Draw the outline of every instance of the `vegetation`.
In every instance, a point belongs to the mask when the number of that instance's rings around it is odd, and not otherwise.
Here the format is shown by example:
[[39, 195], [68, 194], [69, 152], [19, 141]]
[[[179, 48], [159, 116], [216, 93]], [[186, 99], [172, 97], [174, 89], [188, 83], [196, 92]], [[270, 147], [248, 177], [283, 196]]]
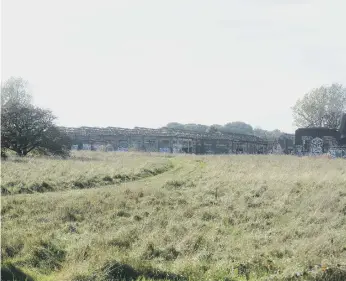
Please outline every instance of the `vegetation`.
[[[33, 183], [49, 182], [53, 192], [7, 195], [1, 197], [2, 233], [2, 274], [9, 277], [12, 271], [15, 276], [12, 280], [43, 280], [132, 280], [214, 280], [346, 280], [346, 238], [346, 167], [343, 159], [301, 158], [291, 156], [249, 155], [225, 156], [177, 156], [168, 158], [157, 155], [122, 153], [77, 152], [69, 161], [44, 158], [15, 160], [10, 158], [2, 164], [2, 184], [7, 185], [11, 181], [22, 182], [26, 189]], [[135, 174], [148, 164], [164, 168], [170, 163], [168, 170], [122, 183], [112, 183], [106, 186], [95, 185], [88, 189], [65, 189], [65, 183], [97, 176], [114, 178], [116, 174]]]
[[158, 157], [154, 158], [149, 155], [142, 155], [138, 159], [138, 154], [110, 153], [94, 152], [91, 154], [82, 151], [77, 153], [73, 153], [70, 158], [66, 160], [54, 158], [38, 158], [34, 157], [22, 159], [20, 158], [9, 158], [7, 162], [2, 163], [2, 168], [1, 189], [3, 194], [29, 193], [51, 191], [59, 191], [69, 189], [78, 189], [95, 187], [120, 183], [122, 182], [136, 180], [164, 172], [171, 168], [171, 164], [167, 158]]
[[[339, 129], [342, 115], [346, 109], [346, 88], [339, 84], [333, 84], [330, 86], [323, 86], [313, 89], [302, 98], [298, 100], [292, 108], [294, 123], [297, 127], [324, 127], [336, 129]], [[199, 124], [183, 124], [175, 122], [168, 123], [165, 127], [186, 130], [198, 131], [202, 133], [207, 132], [212, 132], [233, 133], [254, 135], [269, 140], [274, 140], [280, 137], [284, 133], [278, 129], [270, 131], [259, 128], [261, 127], [253, 128], [251, 125], [241, 121], [234, 122], [230, 122], [224, 125], [215, 124], [210, 126]]]
[[175, 122], [167, 123], [166, 127], [175, 129], [191, 131], [196, 131], [202, 133], [215, 133], [219, 132], [224, 133], [234, 133], [241, 134], [254, 135], [266, 139], [270, 140], [274, 140], [278, 138], [284, 133], [279, 130], [275, 129], [277, 130], [270, 131], [262, 129], [258, 127], [254, 128], [249, 124], [239, 121], [231, 122], [224, 125], [215, 124], [210, 126], [199, 124], [183, 124]]
[[298, 100], [292, 109], [293, 111], [293, 116], [295, 124], [299, 127], [324, 127], [336, 129], [339, 129], [342, 115], [346, 109], [346, 89], [340, 84], [333, 84], [330, 86], [323, 86], [312, 90], [301, 99]]
[[3, 84], [1, 88], [1, 147], [2, 151], [1, 155], [5, 157], [5, 149], [11, 150], [16, 152], [18, 156], [25, 156], [33, 150], [37, 150], [41, 153], [47, 155], [51, 154], [55, 155], [68, 156], [71, 146], [71, 140], [56, 128], [53, 122], [55, 118], [50, 110], [42, 109], [31, 104], [31, 96], [28, 92], [27, 86], [27, 82], [20, 78], [11, 78]]
[[[50, 111], [33, 106], [26, 81], [20, 78], [11, 78], [2, 85], [1, 108], [1, 157], [8, 160], [2, 162], [1, 181], [2, 202], [1, 273], [4, 280], [71, 280], [75, 281], [132, 280], [295, 280], [338, 281], [346, 279], [346, 194], [345, 190], [346, 168], [342, 159], [303, 158], [264, 155], [220, 156], [164, 156], [153, 153], [136, 153], [70, 152], [71, 140], [54, 125], [55, 118]], [[296, 123], [305, 126], [322, 126], [337, 128], [340, 114], [345, 109], [346, 93], [340, 84], [314, 90], [297, 103], [293, 109]], [[224, 125], [211, 125], [169, 123], [168, 127], [212, 133], [233, 133], [252, 134], [269, 139], [276, 138], [282, 133], [278, 130], [269, 132], [242, 122], [232, 122]]]
[[165, 127], [171, 128], [185, 130], [195, 131], [203, 133], [205, 132], [214, 131], [216, 130], [222, 132], [227, 133], [231, 133], [248, 134], [253, 135], [254, 132], [252, 126], [243, 122], [239, 121], [235, 121], [237, 122], [231, 122], [224, 125], [221, 125], [215, 124], [211, 126], [204, 125], [200, 124], [183, 124], [175, 122], [168, 123]]

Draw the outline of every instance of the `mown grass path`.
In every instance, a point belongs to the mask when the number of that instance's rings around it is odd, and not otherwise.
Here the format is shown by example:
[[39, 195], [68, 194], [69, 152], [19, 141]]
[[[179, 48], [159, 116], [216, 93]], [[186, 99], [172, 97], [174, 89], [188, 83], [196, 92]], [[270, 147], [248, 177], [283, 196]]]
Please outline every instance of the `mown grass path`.
[[159, 174], [144, 178], [139, 179], [134, 181], [125, 181], [121, 183], [119, 187], [130, 188], [130, 189], [136, 186], [140, 185], [149, 186], [155, 188], [163, 186], [166, 182], [171, 181], [177, 181], [181, 180], [198, 171], [200, 174], [202, 165], [198, 161], [189, 159], [181, 159], [170, 159], [171, 165], [172, 168]]

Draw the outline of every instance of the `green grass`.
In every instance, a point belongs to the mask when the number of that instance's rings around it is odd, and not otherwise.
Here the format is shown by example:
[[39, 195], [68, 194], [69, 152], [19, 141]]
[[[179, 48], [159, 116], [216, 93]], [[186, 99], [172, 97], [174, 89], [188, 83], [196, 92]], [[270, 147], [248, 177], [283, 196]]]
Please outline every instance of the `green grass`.
[[[8, 173], [20, 175], [9, 168], [24, 167], [28, 176], [21, 176], [22, 183], [47, 181], [48, 174], [35, 171], [49, 167], [52, 184], [56, 181], [54, 192], [1, 196], [2, 228], [2, 265], [4, 269], [12, 267], [27, 274], [34, 280], [136, 280], [308, 280], [326, 281], [346, 280], [346, 165], [343, 159], [298, 158], [291, 156], [180, 156], [165, 158], [158, 155], [132, 154], [121, 154], [122, 162], [118, 160], [119, 154], [104, 153], [86, 162], [90, 167], [85, 169], [78, 153], [73, 160], [31, 159], [36, 163], [2, 162], [2, 180], [11, 177]], [[125, 161], [131, 167], [128, 171], [140, 171], [148, 162], [171, 168], [126, 182], [85, 189], [58, 188], [61, 182], [73, 181], [74, 175], [80, 176], [94, 166], [93, 176], [118, 174], [117, 169], [126, 169]], [[70, 171], [62, 180], [61, 171]], [[82, 157], [90, 157], [94, 154], [87, 154]], [[293, 277], [298, 273], [303, 277]]]

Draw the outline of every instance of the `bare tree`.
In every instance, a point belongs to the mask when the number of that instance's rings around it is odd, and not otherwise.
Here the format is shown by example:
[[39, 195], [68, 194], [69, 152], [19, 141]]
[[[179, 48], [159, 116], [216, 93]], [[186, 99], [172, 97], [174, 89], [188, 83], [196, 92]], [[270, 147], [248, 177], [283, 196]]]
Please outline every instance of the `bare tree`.
[[1, 106], [2, 108], [11, 106], [11, 104], [16, 104], [27, 105], [31, 104], [32, 98], [32, 97], [29, 93], [28, 86], [28, 82], [23, 79], [20, 77], [11, 77], [3, 83], [2, 82], [1, 89]]
[[307, 93], [303, 98], [298, 100], [292, 108], [294, 121], [294, 124], [299, 127], [325, 127], [337, 129], [340, 125], [342, 115], [346, 108], [346, 89], [340, 84], [333, 84], [330, 86], [322, 86], [319, 88], [314, 89]]

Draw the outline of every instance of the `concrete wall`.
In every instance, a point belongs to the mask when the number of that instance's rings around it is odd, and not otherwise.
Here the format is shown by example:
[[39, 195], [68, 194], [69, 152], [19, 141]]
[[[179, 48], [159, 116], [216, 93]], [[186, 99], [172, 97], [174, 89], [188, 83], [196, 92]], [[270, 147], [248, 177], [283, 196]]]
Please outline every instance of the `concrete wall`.
[[118, 135], [116, 136], [103, 136], [102, 138], [86, 136], [78, 136], [73, 138], [74, 149], [78, 146], [83, 149], [90, 150], [92, 148], [96, 150], [133, 151], [161, 152], [178, 153], [211, 154], [218, 154], [241, 153], [257, 154], [261, 152], [267, 153], [267, 145], [257, 143], [226, 140], [200, 140], [170, 137], [150, 136], [126, 136]]

